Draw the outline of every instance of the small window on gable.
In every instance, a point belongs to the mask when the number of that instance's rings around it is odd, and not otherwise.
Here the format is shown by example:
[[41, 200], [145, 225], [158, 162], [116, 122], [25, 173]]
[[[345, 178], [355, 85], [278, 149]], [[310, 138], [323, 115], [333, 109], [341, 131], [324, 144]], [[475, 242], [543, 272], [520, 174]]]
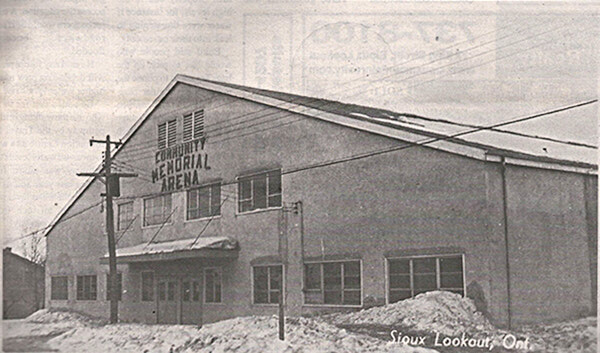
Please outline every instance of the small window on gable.
[[204, 137], [204, 110], [199, 110], [194, 112], [183, 117], [183, 141], [189, 141], [202, 138]]
[[158, 124], [158, 149], [161, 150], [170, 147], [174, 146], [177, 142], [177, 123], [176, 119], [174, 119], [169, 121]]

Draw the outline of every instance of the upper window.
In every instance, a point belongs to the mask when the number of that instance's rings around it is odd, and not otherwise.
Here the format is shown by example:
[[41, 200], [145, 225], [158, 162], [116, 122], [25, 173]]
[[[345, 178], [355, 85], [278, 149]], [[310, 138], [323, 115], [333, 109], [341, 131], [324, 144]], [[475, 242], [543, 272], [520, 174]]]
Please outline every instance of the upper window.
[[190, 220], [215, 216], [220, 215], [221, 201], [221, 184], [214, 184], [187, 191], [187, 220]]
[[77, 300], [97, 300], [97, 275], [86, 275], [84, 276], [77, 276]]
[[142, 296], [141, 300], [144, 301], [153, 301], [154, 299], [154, 272], [150, 271], [145, 271], [141, 273]]
[[177, 121], [174, 119], [169, 121], [158, 124], [158, 149], [160, 150], [165, 148], [174, 146], [177, 141], [176, 133], [177, 127]]
[[125, 203], [118, 205], [118, 214], [117, 229], [122, 230], [126, 229], [134, 219], [134, 212], [133, 201]]
[[183, 141], [189, 141], [194, 139], [198, 139], [204, 137], [204, 110], [199, 110], [194, 112], [183, 117]]
[[152, 198], [144, 199], [144, 226], [156, 225], [168, 222], [171, 212], [171, 194], [164, 194]]
[[205, 269], [204, 275], [205, 303], [221, 303], [221, 277], [220, 273], [217, 269], [213, 268]]
[[333, 262], [305, 264], [304, 268], [305, 274], [304, 287], [305, 299], [305, 303], [310, 304], [349, 305], [361, 305], [361, 278], [360, 261], [348, 261], [346, 262]]
[[255, 304], [274, 304], [279, 303], [279, 294], [281, 289], [282, 277], [282, 265], [276, 265], [274, 266], [257, 266], [253, 267], [253, 290], [254, 294], [253, 296]]
[[423, 292], [439, 290], [451, 291], [459, 294], [464, 295], [463, 274], [463, 263], [461, 255], [456, 256], [423, 257], [392, 259], [388, 260], [389, 302], [392, 303], [401, 300], [413, 297]]
[[51, 279], [51, 300], [68, 300], [68, 276], [52, 276]]
[[[117, 273], [117, 300], [121, 301], [122, 285], [122, 273]], [[111, 291], [110, 280], [110, 274], [106, 274], [106, 300], [110, 300]]]
[[263, 209], [275, 207], [281, 207], [282, 199], [281, 174], [280, 170], [272, 171], [238, 178], [238, 209], [240, 213], [247, 212], [259, 209]]

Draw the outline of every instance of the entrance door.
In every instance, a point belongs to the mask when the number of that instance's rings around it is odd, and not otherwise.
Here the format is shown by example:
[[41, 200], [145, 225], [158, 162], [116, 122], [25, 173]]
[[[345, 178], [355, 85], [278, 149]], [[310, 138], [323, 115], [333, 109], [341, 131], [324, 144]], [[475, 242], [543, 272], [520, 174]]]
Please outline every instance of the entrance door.
[[182, 316], [181, 324], [191, 324], [202, 325], [202, 307], [203, 295], [202, 280], [199, 278], [192, 278], [188, 277], [182, 279], [182, 302], [181, 304], [182, 308], [181, 312]]
[[158, 299], [158, 323], [163, 324], [178, 324], [178, 303], [180, 296], [178, 288], [178, 280], [175, 278], [159, 278], [157, 283]]

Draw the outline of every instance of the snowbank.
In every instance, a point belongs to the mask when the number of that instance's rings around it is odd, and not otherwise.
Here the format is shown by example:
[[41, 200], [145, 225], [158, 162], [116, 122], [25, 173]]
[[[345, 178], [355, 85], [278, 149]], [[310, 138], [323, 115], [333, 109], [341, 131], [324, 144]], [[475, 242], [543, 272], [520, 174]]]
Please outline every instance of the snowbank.
[[562, 353], [564, 352], [575, 353], [597, 353], [597, 317], [589, 317], [582, 319], [569, 321], [548, 325], [540, 325], [524, 327], [519, 330], [526, 336], [532, 337], [532, 352]]
[[450, 336], [458, 336], [464, 332], [469, 334], [480, 333], [491, 333], [497, 331], [482, 314], [477, 311], [472, 300], [451, 292], [439, 291], [433, 291], [420, 294], [413, 299], [409, 299], [384, 306], [367, 309], [352, 313], [342, 314], [333, 314], [329, 317], [334, 323], [343, 325], [362, 324], [395, 325], [412, 328], [417, 331], [436, 331], [443, 335]]
[[63, 309], [43, 309], [35, 312], [25, 319], [26, 321], [36, 323], [69, 323], [75, 326], [90, 325], [100, 325], [105, 324], [109, 321], [103, 319], [90, 317], [90, 316]]
[[296, 353], [309, 352], [377, 352], [415, 353], [437, 352], [429, 349], [408, 347], [387, 342], [363, 335], [353, 334], [317, 319], [301, 318], [287, 318], [286, 323], [286, 341], [278, 340], [278, 321], [276, 317], [241, 317], [206, 325], [200, 328], [194, 326], [168, 325], [121, 324], [98, 327], [79, 327], [50, 340], [49, 344], [54, 348], [64, 352], [83, 351], [124, 352], [233, 352], [242, 353], [246, 352], [277, 353], [292, 352]]

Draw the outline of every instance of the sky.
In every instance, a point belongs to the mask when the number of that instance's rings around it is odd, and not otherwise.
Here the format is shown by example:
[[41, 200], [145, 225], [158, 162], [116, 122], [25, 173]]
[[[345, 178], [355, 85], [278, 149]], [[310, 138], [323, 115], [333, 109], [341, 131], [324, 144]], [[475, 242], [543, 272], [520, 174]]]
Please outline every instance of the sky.
[[[0, 196], [3, 245], [18, 247], [24, 234], [48, 225], [84, 181], [76, 172], [92, 172], [101, 160], [102, 146], [89, 147], [89, 138], [109, 135], [114, 139], [121, 138], [177, 73], [262, 88], [325, 98], [475, 124], [488, 124], [596, 98], [598, 90], [599, 5], [591, 3], [433, 3], [345, 1], [341, 0], [301, 1], [157, 1], [3, 0], [0, 4]], [[597, 145], [598, 109], [596, 104], [506, 128], [522, 132]]]

